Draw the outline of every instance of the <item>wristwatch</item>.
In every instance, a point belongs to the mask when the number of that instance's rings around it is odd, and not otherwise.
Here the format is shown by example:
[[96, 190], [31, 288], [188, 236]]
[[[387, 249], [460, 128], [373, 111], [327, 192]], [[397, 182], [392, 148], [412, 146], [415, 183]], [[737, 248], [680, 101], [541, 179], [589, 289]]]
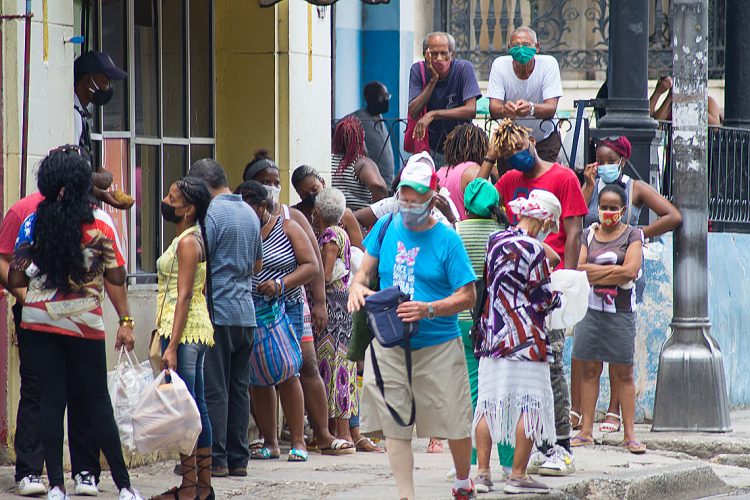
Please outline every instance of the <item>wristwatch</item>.
[[532, 103], [530, 103], [530, 110], [529, 115], [530, 117], [534, 117], [535, 111], [535, 105], [532, 101]]
[[435, 312], [434, 307], [432, 303], [428, 304], [428, 313], [427, 317], [429, 320], [433, 320], [435, 317]]

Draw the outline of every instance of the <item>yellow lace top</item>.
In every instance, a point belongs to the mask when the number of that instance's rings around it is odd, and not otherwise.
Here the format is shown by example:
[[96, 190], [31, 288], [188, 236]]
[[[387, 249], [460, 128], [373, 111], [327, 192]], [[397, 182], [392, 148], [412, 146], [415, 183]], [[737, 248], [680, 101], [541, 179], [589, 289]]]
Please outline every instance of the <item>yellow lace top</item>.
[[[197, 232], [200, 238], [200, 228], [196, 225], [186, 230], [176, 237], [157, 261], [158, 285], [157, 308], [157, 324], [160, 336], [166, 338], [171, 337], [177, 299], [178, 263], [176, 253], [180, 240], [186, 236]], [[189, 307], [187, 321], [181, 337], [180, 343], [204, 343], [210, 346], [214, 346], [213, 330], [204, 293], [204, 288], [206, 277], [206, 262], [199, 262], [196, 271], [192, 297]], [[160, 320], [159, 313], [162, 307], [164, 303]]]

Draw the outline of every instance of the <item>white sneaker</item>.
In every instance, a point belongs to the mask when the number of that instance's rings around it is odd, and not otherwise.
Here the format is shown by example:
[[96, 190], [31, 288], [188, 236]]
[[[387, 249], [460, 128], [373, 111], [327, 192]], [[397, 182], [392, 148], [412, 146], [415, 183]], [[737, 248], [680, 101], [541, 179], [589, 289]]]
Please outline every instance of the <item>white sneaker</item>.
[[57, 486], [50, 490], [47, 494], [47, 500], [69, 500], [68, 495]]
[[74, 477], [75, 482], [74, 495], [91, 496], [97, 496], [99, 492], [96, 482], [95, 476], [87, 471], [83, 471]]
[[119, 500], [144, 500], [140, 495], [137, 490], [131, 487], [130, 489], [126, 488], [122, 488], [119, 493]]
[[[537, 449], [534, 449], [529, 459], [529, 462], [527, 468], [527, 474], [539, 474], [539, 468], [550, 458], [548, 455]], [[508, 473], [508, 478], [510, 475]]]
[[548, 460], [539, 467], [539, 475], [546, 476], [564, 476], [575, 472], [575, 463], [573, 455], [559, 445], [555, 445], [552, 453]]
[[47, 493], [47, 489], [39, 475], [30, 475], [23, 478], [16, 483], [16, 493], [21, 496], [35, 496]]
[[446, 473], [446, 480], [452, 482], [455, 480], [456, 475], [456, 471], [455, 466], [452, 466], [450, 470]]

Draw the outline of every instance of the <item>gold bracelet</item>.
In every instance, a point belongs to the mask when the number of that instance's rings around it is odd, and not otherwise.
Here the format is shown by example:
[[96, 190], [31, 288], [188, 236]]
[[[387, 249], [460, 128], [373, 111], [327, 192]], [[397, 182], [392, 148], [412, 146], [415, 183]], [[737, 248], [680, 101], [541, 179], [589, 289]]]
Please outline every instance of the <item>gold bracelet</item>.
[[134, 328], [134, 319], [132, 316], [126, 315], [122, 316], [119, 320], [119, 325], [122, 326], [127, 326], [131, 328]]

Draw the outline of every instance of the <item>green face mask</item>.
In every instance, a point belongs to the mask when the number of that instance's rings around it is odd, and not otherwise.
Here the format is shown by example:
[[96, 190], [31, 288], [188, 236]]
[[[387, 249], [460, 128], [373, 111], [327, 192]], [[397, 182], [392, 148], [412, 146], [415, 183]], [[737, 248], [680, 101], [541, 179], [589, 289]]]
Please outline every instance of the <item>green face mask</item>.
[[515, 61], [521, 64], [526, 64], [533, 59], [537, 51], [536, 47], [518, 45], [510, 48], [509, 53], [513, 59]]

